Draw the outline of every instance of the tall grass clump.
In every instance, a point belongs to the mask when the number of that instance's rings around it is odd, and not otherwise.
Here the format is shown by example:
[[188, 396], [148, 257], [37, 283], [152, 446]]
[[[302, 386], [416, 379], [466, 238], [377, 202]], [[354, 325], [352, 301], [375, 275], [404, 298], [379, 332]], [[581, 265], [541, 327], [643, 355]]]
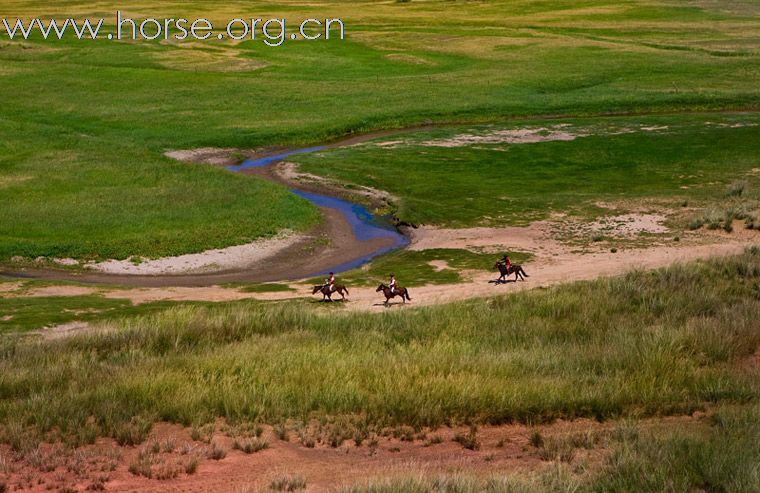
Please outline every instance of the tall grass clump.
[[[758, 397], [757, 372], [736, 369], [760, 344], [757, 315], [760, 310], [760, 253], [756, 248], [742, 255], [605, 279], [454, 304], [377, 314], [341, 313], [326, 317], [298, 302], [273, 305], [251, 304], [172, 308], [156, 314], [110, 323], [104, 332], [83, 334], [55, 341], [5, 340], [0, 352], [0, 438], [16, 443], [29, 434], [73, 433], [86, 425], [125, 444], [141, 442], [153, 422], [161, 420], [199, 426], [220, 417], [233, 421], [280, 423], [293, 419], [305, 422], [316, 417], [361, 416], [362, 421], [378, 426], [436, 426], [453, 423], [497, 424], [517, 421], [536, 424], [562, 418], [688, 413], [714, 402], [744, 402]], [[342, 436], [349, 440], [355, 431], [348, 426]]]
[[760, 453], [760, 407], [755, 405], [745, 409], [721, 409], [712, 418], [712, 425], [707, 432], [682, 428], [634, 435], [623, 440], [621, 445], [616, 448], [599, 474], [588, 489], [594, 491], [620, 492], [637, 491], [708, 491], [753, 492], [760, 491], [760, 469], [757, 464]]

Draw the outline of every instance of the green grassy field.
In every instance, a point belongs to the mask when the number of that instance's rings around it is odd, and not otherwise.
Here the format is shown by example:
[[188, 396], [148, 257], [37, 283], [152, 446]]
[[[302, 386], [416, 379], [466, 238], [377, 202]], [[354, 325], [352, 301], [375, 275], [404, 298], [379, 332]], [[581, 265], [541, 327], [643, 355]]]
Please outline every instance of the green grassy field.
[[[502, 120], [510, 116], [665, 111], [756, 107], [758, 99], [760, 8], [753, 2], [723, 4], [704, 0], [687, 6], [664, 1], [624, 1], [542, 2], [515, 0], [484, 4], [464, 2], [352, 3], [350, 8], [343, 2], [255, 4], [239, 2], [183, 4], [180, 14], [218, 20], [263, 13], [282, 13], [295, 20], [310, 17], [344, 17], [349, 38], [344, 42], [317, 43], [293, 42], [269, 49], [260, 42], [179, 44], [55, 41], [0, 42], [2, 109], [0, 116], [0, 261], [16, 255], [91, 258], [169, 255], [240, 243], [287, 228], [302, 229], [317, 221], [314, 209], [275, 185], [205, 167], [173, 163], [161, 155], [166, 150], [204, 146], [249, 147], [317, 142], [353, 132], [434, 122]], [[116, 9], [176, 17], [176, 7], [149, 3], [47, 6], [41, 13], [32, 1], [15, 2], [5, 15], [110, 16]], [[409, 215], [421, 221], [466, 221], [465, 211], [446, 218], [432, 209], [423, 213], [409, 203]], [[501, 205], [492, 195], [498, 213], [510, 214], [516, 209]], [[463, 193], [476, 183], [462, 181]], [[533, 215], [538, 204], [525, 206]], [[547, 180], [561, 185], [561, 177]]]
[[[658, 199], [677, 209], [685, 200], [693, 206], [723, 198], [729, 185], [739, 180], [760, 186], [760, 116], [753, 114], [706, 114], [694, 115], [528, 121], [497, 125], [449, 127], [378, 139], [364, 144], [291, 157], [307, 172], [321, 174], [343, 183], [352, 183], [387, 191], [398, 198], [395, 212], [402, 221], [418, 224], [434, 224], [458, 227], [509, 224], [520, 225], [558, 213], [570, 213], [586, 218], [610, 213], [595, 205], [599, 202], [624, 205], [647, 199]], [[542, 142], [521, 143], [527, 129], [533, 138], [556, 139]]]
[[460, 423], [549, 422], [557, 418], [643, 416], [689, 413], [712, 405], [754, 402], [759, 394], [757, 368], [741, 364], [760, 344], [755, 318], [760, 300], [760, 253], [756, 250], [737, 257], [528, 292], [478, 301], [381, 314], [335, 313], [328, 317], [303, 307], [302, 302], [268, 305], [246, 302], [207, 307], [182, 306], [110, 323], [111, 332], [79, 334], [59, 341], [2, 339], [0, 366], [0, 421], [6, 442], [21, 430], [38, 437], [76, 434], [86, 424], [95, 433], [118, 437], [132, 434], [136, 424], [162, 420], [199, 425], [223, 416], [232, 422], [256, 421], [274, 424], [294, 420], [342, 418], [345, 427], [409, 425], [418, 427]]
[[[70, 322], [93, 322], [118, 319], [161, 311], [169, 307], [175, 307], [179, 304], [172, 302], [155, 302], [138, 305], [134, 305], [128, 300], [110, 299], [95, 295], [87, 296], [61, 296], [0, 298], [0, 336], [7, 334], [21, 334], [25, 332]], [[205, 303], [182, 303], [182, 305], [205, 305]]]

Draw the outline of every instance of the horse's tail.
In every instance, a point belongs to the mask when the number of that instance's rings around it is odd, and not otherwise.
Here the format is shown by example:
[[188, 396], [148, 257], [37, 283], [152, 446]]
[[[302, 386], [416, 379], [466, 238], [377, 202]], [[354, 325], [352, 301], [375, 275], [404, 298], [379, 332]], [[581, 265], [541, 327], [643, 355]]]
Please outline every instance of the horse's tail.
[[405, 293], [404, 293], [407, 300], [411, 301], [411, 298], [410, 298], [408, 289], [405, 289]]
[[347, 287], [344, 286], [343, 288], [348, 296], [349, 292], [347, 288]]
[[530, 277], [521, 266], [520, 265], [520, 270], [522, 274], [526, 277]]

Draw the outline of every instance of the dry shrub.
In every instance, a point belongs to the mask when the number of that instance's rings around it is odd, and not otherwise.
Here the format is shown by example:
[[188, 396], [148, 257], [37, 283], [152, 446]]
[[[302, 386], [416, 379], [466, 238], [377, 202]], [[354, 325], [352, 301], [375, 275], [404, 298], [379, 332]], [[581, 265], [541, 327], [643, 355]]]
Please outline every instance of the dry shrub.
[[270, 444], [265, 440], [254, 438], [256, 439], [244, 440], [235, 440], [233, 443], [233, 449], [239, 450], [247, 454], [255, 453], [268, 448]]

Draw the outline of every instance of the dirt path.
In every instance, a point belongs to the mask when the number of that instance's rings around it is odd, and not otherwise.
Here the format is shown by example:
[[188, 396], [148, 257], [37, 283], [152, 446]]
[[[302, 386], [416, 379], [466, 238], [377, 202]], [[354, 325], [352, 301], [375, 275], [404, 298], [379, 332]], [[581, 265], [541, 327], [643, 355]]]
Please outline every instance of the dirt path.
[[[456, 284], [428, 285], [409, 288], [412, 301], [404, 306], [409, 307], [432, 305], [460, 300], [485, 297], [528, 289], [541, 288], [568, 282], [623, 274], [633, 269], [653, 269], [679, 263], [741, 253], [747, 247], [760, 244], [759, 232], [741, 230], [734, 234], [714, 233], [694, 234], [692, 238], [659, 246], [587, 253], [576, 252], [548, 237], [548, 223], [536, 223], [527, 228], [478, 228], [455, 230], [429, 228], [417, 230], [412, 239], [411, 249], [441, 248], [471, 248], [488, 246], [526, 251], [534, 255], [533, 260], [523, 266], [530, 277], [525, 281], [497, 285], [492, 282], [497, 276], [496, 272], [478, 271], [466, 273], [467, 281]], [[293, 291], [260, 293], [242, 291], [238, 288], [221, 286], [161, 286], [134, 288], [107, 288], [94, 286], [68, 285], [47, 286], [25, 290], [19, 285], [5, 291], [4, 296], [76, 296], [99, 293], [108, 298], [127, 299], [136, 304], [158, 301], [207, 301], [218, 302], [251, 299], [275, 301], [305, 297], [318, 300], [303, 283], [294, 282], [289, 284]], [[348, 310], [379, 311], [386, 309], [383, 296], [372, 287], [349, 287], [350, 295], [344, 306]], [[391, 305], [394, 310], [403, 307], [401, 300], [395, 299]]]

